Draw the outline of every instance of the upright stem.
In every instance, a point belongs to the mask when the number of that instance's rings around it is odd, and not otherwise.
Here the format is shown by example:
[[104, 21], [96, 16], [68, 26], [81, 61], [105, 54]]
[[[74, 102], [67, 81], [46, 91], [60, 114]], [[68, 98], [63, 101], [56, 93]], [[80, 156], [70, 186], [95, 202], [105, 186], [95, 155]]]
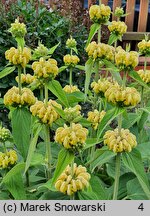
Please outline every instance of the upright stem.
[[43, 88], [44, 87], [40, 88], [40, 100], [43, 101], [44, 97], [43, 92]]
[[144, 73], [146, 71], [147, 63], [146, 58], [145, 56], [144, 65]]
[[102, 42], [101, 41], [101, 25], [98, 31], [98, 43]]
[[51, 176], [51, 162], [52, 158], [51, 151], [50, 136], [50, 132], [49, 127], [48, 125], [45, 125], [45, 134], [46, 132], [45, 137], [46, 147], [46, 151], [47, 165], [47, 176], [49, 180]]
[[119, 183], [120, 172], [121, 158], [121, 153], [117, 153], [116, 158], [116, 165], [115, 169], [116, 167], [115, 174], [115, 180], [114, 187], [113, 200], [117, 200], [118, 193]]
[[69, 84], [72, 85], [72, 75], [73, 69], [74, 68], [70, 67], [70, 71]]
[[18, 82], [19, 94], [21, 95], [22, 84], [21, 83], [21, 67], [19, 65], [18, 70]]
[[[74, 176], [74, 159], [71, 163], [71, 175], [73, 179]], [[74, 192], [71, 196], [70, 194], [70, 200], [74, 200], [75, 199], [74, 194]]]
[[122, 123], [122, 115], [121, 113], [118, 117], [118, 133], [120, 134], [121, 133]]
[[101, 5], [101, 0], [99, 0], [99, 5]]
[[48, 101], [48, 89], [46, 85], [45, 86], [45, 105], [47, 105]]

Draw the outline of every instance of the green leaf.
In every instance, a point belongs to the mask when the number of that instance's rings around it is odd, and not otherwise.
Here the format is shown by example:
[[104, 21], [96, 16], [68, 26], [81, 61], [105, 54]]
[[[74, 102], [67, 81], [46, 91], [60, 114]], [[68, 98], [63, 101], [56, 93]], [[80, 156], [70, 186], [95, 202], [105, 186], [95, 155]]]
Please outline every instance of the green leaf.
[[94, 36], [97, 32], [100, 27], [100, 24], [96, 23], [95, 23], [91, 25], [90, 30], [89, 36], [87, 41], [86, 46], [86, 48], [91, 41]]
[[15, 39], [17, 42], [19, 47], [21, 47], [23, 49], [25, 45], [25, 41], [24, 38], [20, 37], [16, 37]]
[[88, 192], [90, 191], [86, 191], [82, 190], [84, 191], [78, 191], [77, 193], [80, 201], [81, 200], [98, 200], [98, 198], [95, 192], [92, 191]]
[[149, 115], [150, 113], [150, 107], [145, 107], [143, 108], [139, 108], [141, 109], [148, 113]]
[[65, 169], [69, 163], [70, 164], [73, 160], [74, 159], [74, 155], [73, 153], [69, 151], [64, 148], [59, 152], [58, 159], [55, 171], [53, 176], [52, 183], [53, 185], [55, 182], [61, 174]]
[[125, 166], [130, 170], [136, 175], [139, 182], [143, 190], [148, 198], [149, 200], [150, 198], [150, 190], [149, 190], [150, 188], [147, 176], [146, 175], [142, 161], [141, 156], [138, 150], [137, 149], [133, 149], [132, 152], [128, 153], [124, 152], [122, 155], [122, 160]]
[[128, 74], [129, 76], [135, 80], [141, 85], [144, 87], [149, 89], [149, 87], [141, 78], [136, 71], [132, 70], [134, 71], [130, 71]]
[[26, 197], [23, 181], [21, 174], [21, 171], [22, 173], [25, 167], [25, 163], [20, 163], [16, 165], [4, 176], [4, 177], [1, 183], [1, 184], [5, 184], [7, 188], [14, 198], [14, 199], [19, 200], [27, 199], [26, 198]]
[[98, 138], [87, 138], [86, 141], [86, 145], [84, 146], [84, 150], [96, 145], [97, 144], [101, 143], [103, 140], [103, 138], [98, 140], [96, 139]]
[[63, 66], [59, 68], [59, 73], [67, 69], [69, 67], [67, 66]]
[[120, 85], [122, 85], [123, 80], [122, 79], [119, 72], [118, 68], [115, 67], [114, 64], [109, 61], [105, 59], [103, 61], [106, 67], [110, 68], [110, 70], [109, 70], [111, 74], [114, 78], [119, 84]]
[[70, 93], [66, 93], [66, 94], [68, 101], [68, 102], [70, 106], [74, 105], [74, 104], [79, 102], [83, 102], [85, 97], [84, 93], [82, 92], [77, 91], [77, 92]]
[[52, 55], [57, 48], [60, 44], [60, 41], [59, 43], [49, 49], [48, 54], [51, 55]]
[[92, 175], [90, 180], [90, 184], [92, 188], [92, 190], [97, 196], [98, 200], [107, 200], [107, 196], [106, 189], [104, 186], [103, 182], [99, 179], [99, 177]]
[[16, 108], [14, 111], [13, 109], [11, 122], [12, 124], [12, 132], [15, 143], [18, 149], [21, 153], [24, 158], [25, 159], [27, 155], [30, 142], [30, 138], [31, 120], [31, 115], [29, 111], [25, 108]]
[[93, 172], [94, 170], [97, 166], [101, 166], [107, 162], [116, 155], [115, 153], [109, 150], [108, 149], [106, 146], [102, 147], [101, 149], [97, 149], [93, 156], [93, 157], [90, 161], [89, 160], [87, 164], [91, 164], [90, 165], [92, 169]]
[[85, 99], [86, 99], [89, 89], [90, 81], [92, 73], [92, 69], [94, 64], [94, 62], [90, 57], [90, 60], [89, 58], [85, 64], [85, 70], [86, 74], [85, 83]]
[[137, 113], [128, 113], [128, 115], [127, 119], [123, 119], [122, 126], [124, 128], [131, 128], [137, 121], [138, 123], [139, 118], [140, 120], [140, 115]]
[[10, 181], [11, 178], [13, 178], [13, 176], [17, 176], [17, 174], [23, 171], [25, 167], [25, 163], [19, 163], [17, 164], [4, 176], [2, 181], [1, 184], [5, 183], [9, 181]]
[[56, 96], [65, 107], [69, 107], [69, 105], [66, 94], [65, 93], [62, 88], [62, 87], [58, 81], [54, 80], [50, 81], [47, 85], [48, 89]]
[[70, 48], [77, 54], [78, 54], [78, 51], [76, 47], [72, 47], [74, 48]]
[[117, 108], [114, 108], [106, 112], [106, 113], [98, 127], [97, 135], [97, 139], [99, 139], [101, 137], [102, 133], [106, 127], [106, 126], [110, 124], [113, 119], [117, 117], [117, 116], [125, 111], [125, 109], [116, 107]]
[[147, 197], [144, 192], [140, 184], [139, 183], [138, 179], [136, 178], [134, 179], [133, 179], [127, 182], [127, 198], [133, 200], [147, 200]]
[[145, 131], [144, 126], [144, 125], [148, 119], [148, 116], [150, 112], [149, 113], [150, 109], [148, 112], [147, 108], [140, 108], [143, 110], [141, 114], [142, 115], [139, 115], [140, 118], [138, 122], [138, 129], [140, 132], [143, 128]]
[[33, 138], [31, 141], [29, 148], [27, 157], [26, 161], [25, 172], [27, 171], [30, 165], [34, 152], [36, 148], [37, 141], [39, 136], [39, 132], [40, 133], [42, 129], [42, 125], [39, 125], [36, 130]]
[[111, 45], [116, 42], [116, 41], [120, 39], [120, 36], [115, 35], [117, 34], [111, 33], [108, 41], [108, 44]]
[[53, 105], [57, 113], [64, 119], [66, 119], [66, 115], [64, 111], [64, 110], [61, 109]]
[[24, 186], [22, 177], [20, 173], [17, 173], [17, 175], [11, 177], [13, 178], [9, 179], [10, 180], [6, 182], [5, 185], [7, 189], [11, 194], [15, 200], [24, 200], [26, 199], [26, 195]]
[[7, 67], [3, 70], [0, 72], [0, 79], [8, 75], [13, 72], [16, 68], [17, 67], [13, 66], [11, 67]]
[[80, 70], [85, 71], [85, 66], [79, 65], [77, 65], [74, 67]]
[[149, 142], [141, 143], [137, 145], [136, 149], [138, 149], [138, 150], [141, 154], [143, 160], [149, 160], [150, 158], [150, 140]]

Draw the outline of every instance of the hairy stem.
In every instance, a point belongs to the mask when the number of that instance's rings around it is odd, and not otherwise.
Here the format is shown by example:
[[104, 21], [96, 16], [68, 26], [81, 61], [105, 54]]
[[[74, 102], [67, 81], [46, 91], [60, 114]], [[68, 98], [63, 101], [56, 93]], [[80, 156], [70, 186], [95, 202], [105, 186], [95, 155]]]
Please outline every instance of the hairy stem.
[[51, 151], [50, 136], [50, 130], [48, 125], [45, 125], [45, 136], [46, 148], [46, 152], [47, 166], [47, 178], [50, 179], [51, 175], [51, 162], [52, 158]]
[[116, 163], [115, 170], [116, 168], [115, 173], [115, 180], [114, 187], [113, 200], [117, 200], [118, 193], [119, 183], [120, 172], [121, 158], [121, 154], [119, 153], [117, 153], [116, 158]]
[[22, 84], [21, 83], [21, 67], [19, 65], [18, 70], [18, 82], [19, 94], [21, 95]]
[[72, 85], [72, 75], [73, 69], [74, 68], [70, 67], [70, 73], [69, 80], [69, 84]]

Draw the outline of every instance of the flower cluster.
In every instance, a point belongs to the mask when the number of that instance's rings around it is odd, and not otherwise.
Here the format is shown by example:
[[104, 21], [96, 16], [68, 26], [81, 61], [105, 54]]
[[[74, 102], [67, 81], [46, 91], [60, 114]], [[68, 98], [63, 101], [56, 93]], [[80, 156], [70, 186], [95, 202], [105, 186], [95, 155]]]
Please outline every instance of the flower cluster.
[[95, 81], [91, 83], [91, 87], [96, 94], [101, 94], [101, 96], [104, 96], [104, 94], [108, 88], [112, 85], [112, 81], [111, 83], [108, 79], [102, 78], [104, 79], [99, 79], [98, 82], [95, 82]]
[[71, 166], [68, 165], [61, 175], [60, 175], [55, 184], [55, 188], [59, 191], [70, 196], [71, 195], [80, 190], [82, 190], [87, 187], [89, 186], [89, 181], [91, 176], [90, 175], [87, 171], [86, 168], [80, 165], [78, 167], [76, 163], [74, 163], [73, 167], [73, 171], [71, 167]]
[[21, 95], [19, 92], [19, 88], [18, 88], [14, 86], [15, 87], [13, 87], [7, 91], [7, 92], [4, 96], [4, 104], [7, 106], [12, 106], [25, 105], [29, 105], [29, 106], [35, 103], [36, 99], [33, 93], [30, 89], [26, 88], [22, 88], [21, 91]]
[[109, 130], [105, 133], [104, 138], [104, 144], [108, 146], [108, 148], [116, 153], [119, 152], [124, 152], [122, 151], [130, 152], [137, 144], [136, 140], [136, 136], [131, 133], [130, 132], [128, 129], [123, 129], [123, 127], [119, 133], [119, 131], [117, 127], [115, 130]]
[[38, 47], [34, 50], [34, 52], [33, 56], [37, 57], [38, 58], [43, 57], [48, 55], [48, 48], [44, 46], [44, 45], [40, 43]]
[[104, 94], [108, 102], [110, 102], [114, 104], [118, 104], [120, 106], [135, 106], [140, 102], [141, 98], [140, 93], [133, 87], [126, 87], [124, 88], [116, 83], [116, 84], [110, 86], [105, 93], [106, 94]]
[[99, 111], [95, 109], [92, 113], [92, 111], [88, 112], [88, 116], [87, 120], [91, 122], [92, 123], [92, 127], [94, 128], [95, 131], [97, 129], [99, 124], [103, 118], [106, 113], [104, 110], [100, 112]]
[[3, 127], [0, 127], [0, 142], [4, 142], [10, 138], [11, 137], [11, 133], [10, 132], [7, 128]]
[[71, 126], [64, 125], [64, 127], [61, 127], [56, 130], [55, 139], [56, 142], [63, 145], [66, 149], [71, 149], [69, 148], [75, 149], [82, 148], [84, 145], [88, 134], [88, 130], [85, 128], [83, 128], [81, 124], [78, 124], [72, 123]]
[[110, 31], [111, 32], [117, 35], [123, 36], [122, 35], [127, 31], [127, 26], [124, 22], [120, 21], [112, 21], [112, 22], [108, 27], [108, 28]]
[[71, 122], [77, 118], [77, 117], [81, 117], [81, 106], [79, 105], [74, 106], [76, 107], [72, 107], [66, 108], [65, 107], [64, 112], [66, 116], [66, 120], [69, 122]]
[[67, 38], [66, 45], [67, 47], [71, 49], [76, 47], [77, 43], [75, 39], [71, 37], [68, 39]]
[[32, 69], [34, 70], [35, 77], [40, 78], [38, 79], [42, 78], [46, 79], [46, 78], [50, 79], [55, 78], [58, 73], [57, 61], [56, 60], [51, 58], [46, 61], [44, 58], [40, 58], [40, 60], [39, 61], [35, 61], [32, 65]]
[[65, 65], [73, 66], [77, 65], [80, 60], [78, 57], [79, 56], [73, 55], [68, 54], [63, 57], [63, 62], [64, 60]]
[[62, 89], [67, 93], [79, 92], [80, 91], [77, 86], [69, 85], [67, 85]]
[[12, 165], [16, 163], [17, 159], [18, 159], [17, 154], [15, 150], [10, 150], [6, 152], [7, 153], [0, 152], [0, 168], [7, 168], [7, 167]]
[[87, 52], [89, 57], [92, 57], [95, 61], [98, 58], [102, 59], [106, 59], [110, 61], [113, 61], [114, 59], [114, 47], [111, 46], [103, 43], [98, 43], [98, 44], [94, 41], [92, 42], [87, 46], [86, 51]]
[[21, 65], [24, 69], [29, 61], [30, 61], [31, 57], [31, 51], [30, 49], [25, 47], [22, 49], [20, 48], [16, 49], [15, 47], [11, 47], [10, 49], [5, 52], [5, 56], [8, 61], [9, 59], [9, 62], [15, 65]]
[[145, 70], [145, 71], [141, 69], [142, 70], [137, 71], [137, 72], [141, 78], [145, 83], [150, 83], [150, 70]]
[[[21, 83], [24, 84], [31, 84], [34, 80], [35, 82], [35, 77], [30, 74], [21, 74]], [[19, 77], [18, 76], [15, 78], [18, 84], [19, 81]]]
[[121, 17], [124, 13], [124, 12], [123, 8], [117, 7], [116, 8], [114, 14], [116, 17]]
[[11, 25], [11, 29], [10, 27], [9, 32], [11, 32], [12, 36], [16, 38], [24, 37], [27, 32], [26, 27], [24, 23], [20, 23], [18, 18], [17, 20], [16, 18], [15, 23], [12, 23]]
[[117, 51], [115, 55], [115, 62], [117, 66], [120, 70], [124, 70], [126, 71], [131, 70], [137, 66], [138, 64], [138, 53], [134, 51], [127, 52], [121, 48], [119, 47], [118, 46]]
[[143, 55], [150, 55], [150, 40], [146, 41], [147, 40], [142, 40], [142, 41], [138, 43], [139, 52]]
[[61, 109], [62, 109], [62, 106], [55, 101], [51, 100], [49, 100], [46, 105], [44, 102], [40, 101], [36, 101], [36, 103], [30, 107], [30, 110], [33, 116], [37, 116], [43, 123], [48, 124], [50, 125], [60, 117], [58, 113], [56, 112], [55, 107], [57, 107]]
[[97, 23], [101, 24], [105, 24], [109, 19], [110, 18], [111, 10], [109, 6], [106, 6], [103, 4], [99, 5], [92, 5], [89, 10], [90, 19], [94, 22]]

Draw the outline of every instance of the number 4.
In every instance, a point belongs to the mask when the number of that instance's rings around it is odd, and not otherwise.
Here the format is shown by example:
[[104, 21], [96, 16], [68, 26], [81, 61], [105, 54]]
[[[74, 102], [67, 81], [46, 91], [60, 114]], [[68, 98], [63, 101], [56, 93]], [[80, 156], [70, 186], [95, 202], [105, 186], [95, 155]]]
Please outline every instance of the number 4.
[[144, 210], [143, 203], [141, 203], [138, 208], [139, 210], [143, 211]]

